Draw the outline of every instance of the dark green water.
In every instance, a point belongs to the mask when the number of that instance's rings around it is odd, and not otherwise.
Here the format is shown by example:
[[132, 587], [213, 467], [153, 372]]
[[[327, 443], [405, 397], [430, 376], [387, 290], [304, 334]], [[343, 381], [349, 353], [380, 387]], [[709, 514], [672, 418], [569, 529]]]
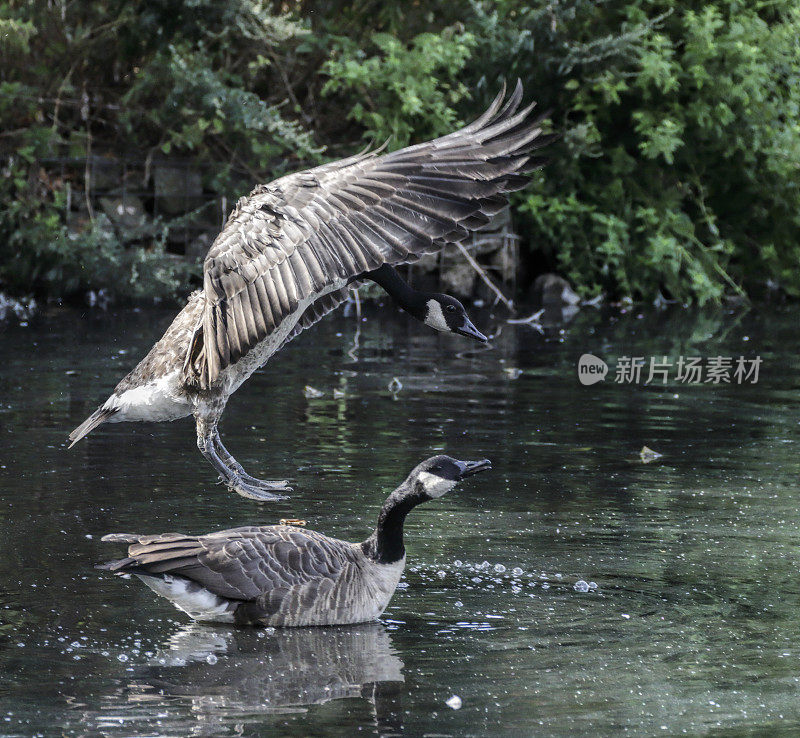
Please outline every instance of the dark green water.
[[[548, 340], [525, 326], [505, 326], [490, 351], [405, 321], [386, 308], [362, 324], [358, 351], [350, 356], [355, 320], [334, 315], [298, 339], [233, 397], [222, 424], [225, 443], [253, 474], [293, 480], [292, 499], [262, 507], [215, 486], [211, 469], [196, 452], [192, 422], [105, 426], [67, 453], [64, 439], [144, 353], [172, 316], [165, 311], [100, 315], [56, 314], [27, 326], [0, 326], [0, 736], [432, 735], [796, 735], [800, 729], [800, 540], [798, 491], [800, 468], [800, 332], [795, 311], [602, 315], [589, 310]], [[414, 511], [407, 526], [408, 570], [381, 623], [358, 627], [269, 632], [194, 625], [138, 583], [107, 576], [91, 567], [121, 550], [98, 540], [107, 532], [203, 531], [303, 517], [311, 527], [352, 541], [366, 537], [385, 494], [421, 459], [442, 449], [462, 458], [489, 456], [495, 470], [465, 482], [458, 491]], [[636, 386], [613, 383], [614, 366], [619, 356], [740, 356], [763, 358], [758, 384]], [[587, 388], [577, 382], [576, 358], [589, 350], [613, 367], [606, 382]], [[664, 456], [644, 465], [637, 454], [645, 444]], [[305, 399], [306, 384], [326, 392], [321, 399]], [[592, 592], [575, 591], [578, 579], [598, 584]], [[396, 375], [404, 386], [394, 397], [386, 388]], [[445, 704], [453, 694], [463, 701], [459, 710]], [[493, 322], [477, 315], [478, 327], [492, 330]]]

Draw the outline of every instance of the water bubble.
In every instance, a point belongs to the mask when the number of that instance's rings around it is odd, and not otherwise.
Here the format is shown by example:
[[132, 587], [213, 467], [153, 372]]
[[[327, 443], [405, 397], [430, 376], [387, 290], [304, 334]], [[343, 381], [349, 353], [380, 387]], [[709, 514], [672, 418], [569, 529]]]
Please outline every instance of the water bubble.
[[506, 567], [504, 565], [497, 563], [494, 567], [494, 571], [498, 573], [503, 573], [506, 571]]
[[78, 641], [74, 641], [69, 645], [73, 648], [79, 648], [83, 647], [83, 644]]
[[463, 607], [463, 602], [459, 601], [454, 602], [454, 606], [459, 608], [462, 607]]
[[455, 560], [454, 563], [454, 567], [456, 568], [460, 568], [463, 566], [463, 562], [460, 560]]
[[126, 663], [129, 659], [129, 658], [126, 654], [122, 653], [117, 656], [117, 659], [121, 662]]
[[517, 577], [521, 576], [524, 573], [522, 568], [518, 567], [514, 567], [512, 570], [512, 574]]
[[471, 578], [471, 581], [475, 583], [481, 583], [482, 581], [482, 579], [481, 578], [476, 576]]
[[563, 578], [563, 574], [559, 573], [556, 573], [555, 576], [555, 578], [560, 580]]
[[582, 593], [588, 592], [590, 588], [587, 582], [583, 580], [579, 580], [573, 585], [573, 589], [578, 592], [584, 592]]
[[588, 584], [590, 590], [594, 590], [598, 589], [598, 585], [596, 582], [592, 581], [591, 580]]
[[546, 590], [550, 588], [550, 585], [546, 582], [545, 582], [541, 584], [541, 588]]
[[452, 695], [446, 702], [447, 705], [454, 710], [457, 710], [461, 708], [463, 703], [461, 698], [457, 695]]
[[443, 579], [446, 577], [446, 573], [444, 570], [441, 570], [437, 571], [437, 576], [439, 579]]
[[271, 635], [270, 636], [275, 634], [276, 630], [274, 627], [268, 626], [270, 627], [265, 628], [264, 631], [267, 635]]
[[480, 569], [487, 569], [490, 567], [490, 563], [488, 561], [484, 560], [478, 567]]
[[205, 660], [209, 665], [213, 665], [217, 663], [218, 661], [218, 657], [214, 654], [212, 653], [207, 656]]

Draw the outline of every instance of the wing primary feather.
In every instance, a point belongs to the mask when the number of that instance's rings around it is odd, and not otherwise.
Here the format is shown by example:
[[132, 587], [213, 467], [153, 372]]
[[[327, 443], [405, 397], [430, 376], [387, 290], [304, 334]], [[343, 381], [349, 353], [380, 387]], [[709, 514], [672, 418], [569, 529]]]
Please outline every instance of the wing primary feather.
[[225, 305], [221, 304], [214, 307], [214, 314], [215, 318], [214, 323], [215, 345], [217, 349], [216, 354], [216, 361], [218, 369], [222, 367], [227, 366], [230, 360], [230, 349], [227, 334], [227, 310]]
[[244, 329], [242, 336], [242, 342], [248, 349], [257, 343], [258, 335], [258, 330], [256, 324], [256, 317], [253, 310], [253, 296], [254, 290], [252, 284], [249, 284], [239, 300], [240, 314], [243, 319]]
[[290, 258], [281, 262], [278, 267], [280, 271], [283, 283], [289, 300], [288, 313], [293, 313], [297, 306], [299, 301], [304, 295], [302, 295], [297, 274], [295, 273], [294, 266]]
[[501, 89], [485, 112], [472, 122], [454, 132], [443, 137], [444, 142], [448, 143], [454, 139], [465, 137], [482, 128], [495, 117], [502, 106], [505, 98], [506, 88], [504, 82]]
[[272, 270], [261, 280], [266, 292], [270, 311], [272, 318], [272, 326], [274, 330], [280, 324], [281, 308], [280, 300], [274, 277]]

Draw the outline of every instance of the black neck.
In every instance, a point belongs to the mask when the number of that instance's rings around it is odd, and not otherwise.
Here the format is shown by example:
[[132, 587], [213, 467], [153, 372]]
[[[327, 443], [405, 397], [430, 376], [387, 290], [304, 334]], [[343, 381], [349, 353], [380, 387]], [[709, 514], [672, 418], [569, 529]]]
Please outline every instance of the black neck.
[[362, 273], [358, 278], [371, 280], [383, 288], [401, 308], [420, 319], [424, 319], [427, 301], [432, 295], [412, 288], [404, 281], [396, 270], [387, 263], [377, 269], [369, 272]]
[[366, 555], [379, 563], [390, 564], [402, 559], [405, 554], [403, 539], [403, 528], [405, 519], [410, 510], [427, 499], [423, 493], [404, 483], [391, 494], [384, 504], [380, 512], [376, 529], [372, 536], [362, 544], [362, 549]]

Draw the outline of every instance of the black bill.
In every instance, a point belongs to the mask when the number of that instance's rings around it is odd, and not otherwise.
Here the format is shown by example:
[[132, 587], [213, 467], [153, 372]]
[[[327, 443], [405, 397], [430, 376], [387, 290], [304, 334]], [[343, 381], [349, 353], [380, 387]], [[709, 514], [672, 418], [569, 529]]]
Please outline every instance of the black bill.
[[488, 341], [487, 337], [480, 332], [472, 323], [468, 318], [465, 318], [464, 324], [459, 328], [454, 329], [453, 332], [482, 342], [486, 342]]
[[464, 478], [492, 468], [491, 461], [487, 459], [476, 461], [464, 461], [458, 462], [460, 470], [460, 479]]

